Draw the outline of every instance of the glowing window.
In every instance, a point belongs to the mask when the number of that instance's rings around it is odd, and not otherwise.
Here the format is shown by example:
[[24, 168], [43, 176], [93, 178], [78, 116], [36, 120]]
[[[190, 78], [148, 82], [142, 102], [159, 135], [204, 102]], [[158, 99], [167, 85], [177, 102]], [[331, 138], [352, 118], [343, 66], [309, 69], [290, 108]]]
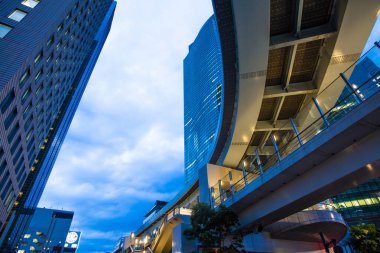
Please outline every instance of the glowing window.
[[26, 239], [31, 237], [31, 234], [26, 234], [25, 233], [24, 238], [26, 238]]
[[343, 203], [348, 207], [352, 207], [352, 203], [348, 201]]
[[22, 4], [31, 8], [33, 8], [39, 4], [39, 0], [24, 0], [22, 3]]
[[352, 200], [353, 206], [360, 206], [357, 200]]
[[18, 22], [22, 20], [27, 14], [27, 13], [17, 9], [11, 13], [8, 17], [9, 18]]
[[4, 24], [0, 23], [0, 38], [6, 37], [4, 36], [12, 30], [12, 28], [11, 27]]

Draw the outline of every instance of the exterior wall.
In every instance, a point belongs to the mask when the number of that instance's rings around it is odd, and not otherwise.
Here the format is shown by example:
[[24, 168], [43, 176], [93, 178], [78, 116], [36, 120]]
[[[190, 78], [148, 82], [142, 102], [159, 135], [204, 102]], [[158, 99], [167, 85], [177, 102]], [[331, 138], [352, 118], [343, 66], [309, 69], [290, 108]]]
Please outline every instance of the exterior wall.
[[325, 250], [323, 248], [322, 243], [303, 242], [299, 241], [281, 240], [272, 239], [268, 233], [252, 234], [254, 233], [244, 236], [243, 242], [245, 246], [245, 250], [248, 252], [258, 252], [262, 253], [267, 252], [277, 252], [312, 253], [325, 253]]
[[33, 248], [36, 250], [41, 250], [44, 248], [49, 248], [54, 252], [58, 253], [63, 252], [64, 246], [65, 241], [70, 228], [74, 213], [72, 212], [63, 211], [41, 208], [37, 208], [33, 216], [29, 227], [25, 234], [23, 234], [22, 240], [18, 249], [22, 253], [22, 249], [26, 252], [30, 252]]
[[380, 229], [380, 197], [379, 199], [380, 191], [380, 179], [376, 179], [369, 182], [356, 187], [349, 190], [332, 198], [338, 211], [350, 225], [370, 224], [374, 224]]
[[218, 31], [215, 16], [212, 16], [204, 25], [198, 35], [193, 44], [190, 45], [188, 54], [184, 61], [184, 120], [185, 124], [184, 128], [185, 142], [185, 179], [187, 184], [191, 183], [197, 178], [199, 168], [205, 165], [209, 160], [214, 150], [216, 139], [218, 138], [223, 108], [223, 90], [224, 82], [221, 51]]
[[182, 223], [180, 224], [179, 224], [173, 228], [172, 241], [172, 253], [180, 253], [195, 252], [196, 250], [196, 246], [194, 241], [188, 241], [184, 235], [184, 231], [191, 226], [188, 224]]
[[[61, 2], [47, 0], [41, 2], [33, 9], [27, 7], [28, 15], [17, 24], [1, 18], [0, 22], [13, 26], [13, 30], [0, 40], [0, 58], [9, 60], [0, 62], [0, 85], [1, 91], [0, 100], [3, 104], [8, 94], [13, 94], [11, 101], [1, 110], [0, 121], [1, 147], [3, 156], [1, 164], [6, 163], [5, 169], [0, 169], [0, 180], [5, 182], [6, 186], [1, 194], [6, 193], [0, 202], [0, 224], [1, 230], [0, 245], [6, 237], [8, 244], [1, 247], [13, 247], [27, 227], [34, 210], [38, 203], [70, 124], [102, 47], [109, 32], [115, 5], [111, 9], [112, 0], [102, 1], [81, 0], [77, 1], [72, 0]], [[10, 12], [16, 8], [24, 8], [18, 1], [11, 4], [7, 1], [0, 3], [1, 16], [7, 17]], [[15, 117], [7, 130], [7, 118], [15, 111]], [[29, 73], [24, 83], [19, 83], [24, 73]], [[35, 63], [36, 56], [42, 52], [40, 59]], [[106, 22], [103, 21], [107, 14]]]

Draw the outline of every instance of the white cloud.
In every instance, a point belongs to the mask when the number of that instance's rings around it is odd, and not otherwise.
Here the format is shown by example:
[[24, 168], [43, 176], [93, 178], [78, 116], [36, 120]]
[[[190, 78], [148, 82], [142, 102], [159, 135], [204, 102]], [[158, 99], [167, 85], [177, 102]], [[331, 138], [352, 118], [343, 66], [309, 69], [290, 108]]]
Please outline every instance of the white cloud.
[[[127, 227], [130, 217], [140, 217], [142, 222], [143, 212], [140, 208], [142, 203], [152, 203], [156, 200], [170, 200], [182, 184], [183, 166], [183, 89], [182, 62], [188, 51], [188, 46], [195, 38], [201, 27], [211, 14], [211, 1], [199, 0], [144, 0], [119, 1], [111, 32], [81, 102], [48, 183], [40, 205], [50, 207], [75, 211], [74, 222], [76, 229], [83, 231], [84, 240], [79, 252], [95, 252], [98, 240], [106, 238], [112, 242], [120, 236], [119, 231], [129, 231], [137, 227]], [[111, 222], [113, 218], [125, 221], [122, 228], [108, 229], [103, 222]], [[167, 182], [178, 179], [175, 185], [167, 186]]]

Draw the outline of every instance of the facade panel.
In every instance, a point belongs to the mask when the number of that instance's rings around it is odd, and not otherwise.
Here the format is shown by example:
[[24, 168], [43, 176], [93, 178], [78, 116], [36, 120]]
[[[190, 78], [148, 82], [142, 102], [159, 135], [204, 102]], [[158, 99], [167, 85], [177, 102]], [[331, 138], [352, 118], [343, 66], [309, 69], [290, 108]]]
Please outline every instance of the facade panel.
[[205, 23], [193, 44], [190, 45], [188, 54], [184, 61], [184, 110], [185, 124], [184, 128], [185, 144], [185, 179], [187, 184], [191, 183], [197, 178], [199, 169], [203, 166], [208, 163], [214, 150], [215, 145], [219, 132], [223, 110], [223, 91], [224, 81], [222, 57], [218, 31], [215, 16], [213, 16]]

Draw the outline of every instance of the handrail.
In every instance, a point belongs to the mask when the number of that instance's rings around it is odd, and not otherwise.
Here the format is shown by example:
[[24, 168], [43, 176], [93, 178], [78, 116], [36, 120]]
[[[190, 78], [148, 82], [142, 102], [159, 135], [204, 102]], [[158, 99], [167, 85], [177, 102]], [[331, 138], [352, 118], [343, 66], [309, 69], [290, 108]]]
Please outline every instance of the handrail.
[[[213, 206], [216, 207], [231, 197], [234, 193], [239, 191], [278, 163], [284, 158], [318, 135], [338, 120], [344, 117], [370, 97], [380, 91], [380, 70], [363, 80], [359, 80], [361, 85], [353, 84], [350, 79], [346, 77], [355, 73], [357, 65], [371, 56], [377, 60], [380, 56], [380, 47], [376, 44], [324, 89], [311, 101], [303, 106], [299, 112], [295, 120], [289, 119], [293, 127], [293, 131], [285, 132], [285, 127], [289, 128], [287, 124], [271, 135], [274, 151], [271, 155], [265, 157], [259, 156], [260, 148], [257, 148], [254, 155], [248, 155], [242, 162], [239, 167], [244, 175], [235, 182], [233, 182], [231, 173], [224, 176], [218, 182], [210, 188], [212, 195]], [[300, 120], [299, 115], [307, 115], [310, 122], [299, 133], [295, 121]], [[314, 119], [308, 113], [313, 109], [321, 115]], [[339, 96], [335, 99], [330, 94], [340, 89], [342, 90]], [[227, 181], [227, 187], [221, 185]]]
[[176, 207], [175, 207], [166, 214], [159, 228], [156, 232], [154, 236], [151, 240], [150, 244], [153, 249], [154, 249], [163, 230], [168, 221], [169, 221], [174, 217], [177, 215], [191, 215], [191, 209], [178, 206]]

